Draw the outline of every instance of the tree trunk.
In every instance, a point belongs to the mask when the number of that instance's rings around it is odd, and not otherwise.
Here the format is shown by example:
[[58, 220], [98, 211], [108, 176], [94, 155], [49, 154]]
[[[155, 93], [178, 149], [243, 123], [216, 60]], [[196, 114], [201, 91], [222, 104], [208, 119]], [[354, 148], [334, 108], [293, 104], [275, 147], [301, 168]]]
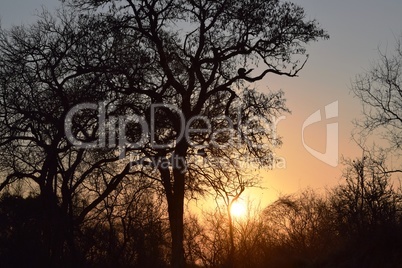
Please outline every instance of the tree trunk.
[[[185, 182], [185, 163], [179, 161], [173, 164], [172, 172], [162, 164], [159, 168], [161, 175], [163, 186], [164, 186], [168, 209], [171, 238], [172, 239], [171, 244], [171, 267], [176, 268], [181, 268], [185, 267], [185, 262], [183, 241], [184, 225], [183, 218], [184, 220], [184, 204]], [[161, 161], [168, 161], [165, 159]], [[184, 155], [185, 153], [180, 154]]]
[[229, 228], [229, 232], [230, 246], [228, 259], [226, 265], [226, 267], [231, 268], [233, 267], [235, 249], [234, 240], [234, 236], [233, 221], [231, 213], [231, 208], [233, 204], [233, 201], [231, 201], [227, 207], [228, 219]]
[[62, 233], [64, 229], [61, 225], [63, 223], [60, 219], [60, 209], [58, 205], [58, 199], [55, 192], [57, 179], [57, 164], [56, 149], [52, 147], [53, 151], [49, 149], [47, 157], [43, 165], [40, 182], [43, 183], [40, 185], [41, 191], [40, 195], [42, 200], [44, 221], [43, 232], [45, 245], [48, 252], [48, 266], [55, 267], [60, 265], [63, 253], [63, 235]]
[[185, 267], [185, 263], [183, 241], [183, 230], [184, 232], [183, 215], [184, 211], [183, 207], [184, 201], [184, 197], [177, 196], [175, 195], [168, 203], [169, 219], [171, 235], [172, 240], [171, 243], [172, 254], [171, 259], [171, 266], [174, 268], [181, 268]]
[[48, 256], [47, 265], [51, 267], [55, 267], [60, 266], [62, 258], [63, 252], [63, 234], [64, 228], [60, 225], [63, 223], [60, 219], [60, 214], [59, 209], [56, 203], [56, 197], [51, 193], [44, 193], [42, 195], [44, 222], [43, 230], [45, 246], [46, 246], [48, 252]]

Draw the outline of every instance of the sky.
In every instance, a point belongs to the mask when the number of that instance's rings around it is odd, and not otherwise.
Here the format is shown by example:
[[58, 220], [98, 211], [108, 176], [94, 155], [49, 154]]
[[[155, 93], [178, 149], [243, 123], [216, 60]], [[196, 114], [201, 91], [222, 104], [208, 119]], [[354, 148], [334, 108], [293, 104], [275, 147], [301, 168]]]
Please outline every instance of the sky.
[[[292, 114], [278, 124], [278, 133], [283, 136], [284, 144], [278, 153], [286, 158], [287, 168], [266, 173], [264, 181], [270, 199], [277, 196], [276, 194], [294, 192], [308, 187], [323, 190], [327, 187], [331, 187], [341, 182], [342, 166], [333, 167], [321, 161], [308, 152], [303, 145], [302, 136], [302, 126], [309, 116], [318, 110], [323, 111], [328, 104], [338, 101], [338, 117], [322, 121], [304, 128], [304, 142], [313, 149], [325, 153], [326, 145], [326, 132], [327, 124], [338, 123], [339, 159], [361, 156], [362, 152], [352, 140], [351, 135], [353, 128], [352, 121], [361, 118], [361, 106], [359, 101], [354, 97], [350, 90], [356, 75], [365, 73], [378, 58], [378, 50], [392, 53], [396, 40], [402, 33], [402, 1], [390, 0], [379, 1], [367, 0], [334, 1], [324, 0], [300, 0], [295, 2], [304, 7], [308, 18], [316, 19], [330, 35], [330, 40], [320, 41], [308, 47], [310, 57], [305, 67], [300, 73], [298, 78], [287, 79], [272, 77], [271, 84], [268, 77], [267, 82], [270, 89], [284, 89]], [[326, 118], [323, 112], [321, 118]]]
[[[316, 19], [329, 34], [331, 39], [312, 44], [307, 47], [310, 57], [305, 67], [299, 74], [299, 78], [289, 78], [269, 76], [257, 85], [263, 91], [283, 89], [287, 102], [292, 113], [287, 115], [285, 119], [279, 121], [277, 128], [278, 134], [283, 137], [283, 146], [275, 152], [282, 162], [272, 170], [261, 170], [261, 176], [263, 189], [255, 189], [246, 193], [250, 199], [257, 200], [262, 198], [261, 204], [265, 205], [282, 194], [292, 193], [308, 187], [317, 190], [323, 190], [342, 182], [342, 164], [335, 166], [322, 161], [360, 156], [361, 152], [351, 138], [353, 127], [352, 121], [361, 117], [361, 109], [359, 101], [353, 97], [350, 91], [353, 79], [359, 74], [364, 73], [378, 57], [378, 50], [392, 52], [396, 40], [402, 33], [402, 1], [398, 0], [338, 0], [295, 0], [295, 2], [304, 8], [308, 19]], [[33, 15], [44, 6], [51, 10], [61, 5], [58, 0], [0, 0], [0, 13], [1, 23], [4, 28], [34, 21]], [[310, 116], [318, 112], [323, 120], [308, 125]], [[330, 136], [327, 143], [327, 127], [332, 128], [328, 133], [334, 133], [334, 127], [338, 128], [337, 137]], [[328, 154], [328, 159], [325, 158], [324, 153]]]

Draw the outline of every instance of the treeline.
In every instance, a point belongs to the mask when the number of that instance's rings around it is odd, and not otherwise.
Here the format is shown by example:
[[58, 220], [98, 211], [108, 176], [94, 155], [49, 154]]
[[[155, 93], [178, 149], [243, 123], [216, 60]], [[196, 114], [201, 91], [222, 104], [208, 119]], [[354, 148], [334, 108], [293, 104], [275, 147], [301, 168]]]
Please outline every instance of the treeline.
[[[266, 208], [250, 210], [247, 217], [233, 219], [235, 254], [230, 253], [229, 221], [224, 208], [198, 215], [187, 213], [184, 240], [186, 260], [189, 267], [244, 267], [399, 267], [402, 262], [402, 197], [400, 188], [394, 186], [389, 173], [383, 167], [383, 163], [368, 156], [347, 162], [342, 182], [337, 186], [327, 191], [324, 195], [309, 188], [297, 194], [282, 196]], [[138, 182], [134, 183], [128, 181], [117, 191], [104, 200], [79, 227], [74, 230], [72, 245], [64, 244], [60, 261], [67, 267], [169, 267], [170, 253], [170, 241], [166, 205], [156, 192], [150, 186]], [[3, 267], [47, 267], [47, 247], [44, 228], [55, 228], [44, 221], [42, 200], [34, 194], [24, 198], [21, 190], [9, 188], [8, 193], [3, 193], [0, 202], [0, 262]]]

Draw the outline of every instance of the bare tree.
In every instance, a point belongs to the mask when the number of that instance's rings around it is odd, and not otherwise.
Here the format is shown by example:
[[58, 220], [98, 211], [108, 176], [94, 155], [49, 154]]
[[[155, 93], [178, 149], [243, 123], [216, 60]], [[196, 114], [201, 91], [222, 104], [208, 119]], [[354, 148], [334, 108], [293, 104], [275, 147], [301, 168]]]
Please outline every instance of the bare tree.
[[[76, 258], [74, 235], [75, 230], [83, 221], [87, 214], [99, 205], [121, 182], [128, 175], [133, 174], [129, 168], [129, 164], [119, 163], [115, 152], [106, 148], [95, 150], [74, 147], [69, 143], [65, 134], [65, 120], [68, 113], [74, 106], [84, 101], [99, 101], [107, 99], [110, 95], [105, 84], [107, 80], [103, 73], [85, 70], [88, 65], [100, 69], [104, 68], [106, 59], [123, 57], [117, 53], [120, 44], [115, 33], [103, 27], [100, 20], [83, 16], [64, 10], [53, 16], [44, 10], [37, 23], [27, 27], [22, 26], [0, 31], [0, 168], [4, 180], [0, 183], [0, 190], [13, 183], [23, 180], [29, 181], [37, 186], [39, 195], [42, 201], [46, 220], [43, 230], [47, 242], [50, 266], [61, 266], [63, 255], [70, 255]], [[96, 141], [101, 134], [96, 113], [90, 109], [76, 115], [72, 123], [73, 133], [87, 142]], [[141, 174], [140, 170], [133, 173]]]
[[119, 185], [115, 191], [102, 201], [102, 204], [90, 212], [81, 228], [82, 235], [79, 238], [80, 243], [86, 259], [88, 263], [95, 267], [101, 266], [106, 267], [116, 266], [121, 267], [162, 267], [167, 266], [169, 253], [169, 248], [168, 223], [165, 205], [159, 194], [156, 194], [149, 181], [131, 180], [128, 178]]
[[[221, 157], [233, 157], [229, 155], [220, 154], [225, 150], [216, 150], [220, 145], [227, 144], [230, 138], [236, 137], [239, 142], [235, 147], [242, 156], [252, 156], [262, 165], [272, 164], [272, 146], [261, 146], [275, 143], [279, 140], [271, 134], [260, 120], [249, 121], [256, 117], [268, 120], [272, 116], [285, 110], [282, 94], [276, 93], [265, 95], [246, 88], [245, 84], [259, 81], [269, 74], [296, 76], [305, 64], [305, 44], [328, 36], [314, 20], [310, 21], [305, 19], [305, 14], [302, 8], [292, 3], [275, 1], [205, 1], [157, 0], [136, 1], [132, 0], [116, 1], [72, 0], [71, 3], [106, 19], [111, 28], [124, 30], [126, 36], [136, 37], [130, 40], [137, 40], [132, 43], [143, 51], [143, 69], [139, 72], [132, 72], [132, 63], [123, 65], [119, 74], [112, 73], [109, 86], [132, 101], [137, 100], [137, 108], [132, 110], [145, 117], [149, 116], [149, 105], [154, 104], [163, 104], [165, 109], [159, 108], [154, 119], [155, 128], [147, 135], [155, 139], [137, 149], [126, 148], [141, 159], [151, 159], [159, 173], [160, 179], [167, 199], [172, 241], [172, 267], [184, 267], [183, 234], [183, 209], [185, 193], [192, 190], [191, 186], [197, 186], [202, 177], [190, 178], [186, 173], [187, 160], [201, 149], [210, 156], [216, 153]], [[195, 116], [210, 120], [210, 131], [191, 133], [185, 138], [179, 137], [184, 126], [194, 129], [205, 120], [194, 120]], [[219, 126], [229, 120], [222, 120], [223, 115], [236, 123], [227, 125], [228, 131], [224, 132]], [[176, 165], [167, 165], [170, 159], [177, 159]], [[170, 108], [177, 107], [181, 116]], [[140, 128], [134, 137], [141, 137]], [[154, 145], [170, 145], [163, 148]]]
[[312, 189], [308, 189], [298, 194], [285, 196], [281, 197], [276, 201], [265, 209], [264, 214], [267, 224], [267, 230], [270, 230], [272, 243], [274, 247], [283, 249], [283, 255], [288, 255], [288, 260], [281, 260], [281, 266], [297, 261], [304, 262], [310, 265], [315, 265], [331, 250], [336, 236], [333, 226], [330, 206], [328, 201], [316, 194]]
[[[205, 267], [266, 267], [264, 260], [269, 242], [270, 230], [268, 229], [262, 214], [258, 207], [254, 206], [252, 202], [248, 202], [248, 209], [243, 218], [235, 218], [231, 224], [228, 220], [227, 206], [221, 203], [218, 208], [210, 211], [203, 211], [202, 216], [197, 219], [193, 216], [186, 221], [186, 232], [185, 241], [187, 254], [191, 257], [192, 262]], [[233, 231], [232, 235], [229, 230]]]
[[184, 233], [184, 247], [185, 251], [186, 261], [189, 265], [193, 265], [195, 266], [203, 262], [204, 251], [207, 246], [205, 236], [206, 229], [204, 224], [200, 221], [200, 217], [186, 210]]
[[202, 226], [201, 232], [198, 238], [199, 242], [200, 249], [196, 257], [203, 266], [208, 267], [223, 267], [227, 266], [230, 253], [231, 244], [229, 234], [229, 227], [227, 217], [227, 215], [218, 209], [211, 211], [203, 211], [203, 217], [200, 219], [198, 224]]
[[[366, 139], [368, 135], [375, 134], [383, 138], [388, 144], [381, 144], [382, 148], [390, 152], [395, 156], [400, 156], [400, 151], [402, 144], [402, 84], [402, 46], [401, 39], [399, 39], [392, 55], [379, 51], [379, 58], [365, 74], [357, 76], [352, 86], [352, 91], [356, 97], [360, 100], [363, 106], [363, 120], [356, 120], [355, 123], [359, 132], [357, 133], [362, 135], [362, 140]], [[387, 172], [401, 172], [400, 167], [393, 167]]]
[[235, 248], [236, 250], [234, 258], [234, 263], [233, 267], [264, 267], [268, 266], [264, 262], [265, 255], [268, 243], [268, 236], [270, 235], [270, 231], [266, 222], [263, 216], [263, 212], [260, 208], [259, 204], [254, 203], [251, 199], [247, 199], [247, 208], [245, 214], [240, 217], [234, 219], [235, 235]]
[[396, 225], [399, 215], [399, 210], [401, 206], [402, 197], [399, 190], [394, 188], [390, 179], [390, 174], [388, 174], [384, 159], [375, 158], [371, 155], [367, 153], [362, 158], [354, 160], [346, 160], [347, 167], [343, 176], [346, 180], [346, 185], [342, 184], [335, 188], [331, 199], [332, 206], [336, 213], [337, 218], [337, 222], [340, 226], [338, 227], [343, 236], [361, 237], [385, 227], [389, 228]]
[[[202, 171], [202, 177], [205, 178], [212, 191], [211, 191], [217, 206], [218, 211], [220, 212], [222, 217], [226, 219], [228, 223], [229, 245], [229, 254], [227, 257], [227, 267], [233, 267], [235, 259], [235, 230], [234, 221], [232, 213], [232, 207], [240, 198], [244, 191], [248, 188], [255, 187], [259, 182], [258, 177], [255, 173], [249, 172], [248, 174], [246, 167], [239, 167], [239, 163], [234, 156], [229, 162], [223, 161], [222, 160], [218, 161], [208, 162], [208, 165], [204, 165], [204, 169], [198, 169]], [[190, 170], [189, 174], [192, 174]]]
[[[63, 244], [62, 231], [66, 228], [71, 233], [74, 225], [73, 218], [79, 223], [109, 195], [113, 192], [126, 176], [134, 174], [160, 182], [167, 201], [172, 243], [172, 267], [184, 267], [183, 220], [185, 195], [200, 191], [207, 181], [203, 176], [189, 176], [188, 170], [190, 158], [206, 154], [226, 161], [236, 156], [240, 158], [250, 157], [261, 166], [271, 166], [273, 147], [281, 142], [272, 130], [275, 116], [287, 111], [282, 92], [262, 94], [246, 85], [263, 79], [268, 74], [296, 76], [306, 63], [304, 46], [312, 41], [328, 37], [315, 20], [306, 20], [303, 9], [295, 4], [276, 1], [194, 1], [168, 0], [124, 1], [72, 0], [73, 4], [93, 10], [89, 15], [85, 12], [75, 17], [60, 16], [60, 24], [48, 15], [32, 28], [15, 28], [8, 33], [3, 30], [0, 42], [1, 52], [1, 126], [2, 166], [6, 175], [2, 187], [18, 179], [28, 179], [36, 181], [48, 207], [49, 224], [60, 229], [53, 234], [49, 234], [49, 241], [55, 241], [51, 251], [52, 259], [61, 256]], [[121, 116], [136, 115], [130, 127], [124, 119], [119, 138], [128, 138], [124, 144], [119, 144], [120, 156], [115, 149], [99, 143], [105, 132], [100, 123], [101, 115], [91, 108], [83, 109], [69, 122], [65, 117], [82, 102], [95, 103], [98, 110], [104, 109], [120, 120]], [[75, 210], [73, 201], [79, 199], [79, 195], [89, 197], [89, 202]], [[124, 152], [136, 155], [136, 160], [126, 164], [119, 160]], [[71, 128], [70, 133], [79, 142], [70, 144], [72, 137], [64, 134], [66, 121]], [[93, 142], [98, 149], [79, 146]], [[116, 138], [115, 133], [108, 132], [110, 142]], [[141, 146], [126, 146], [128, 141]], [[152, 126], [148, 129], [144, 128], [141, 122]], [[63, 217], [53, 219], [60, 212]]]

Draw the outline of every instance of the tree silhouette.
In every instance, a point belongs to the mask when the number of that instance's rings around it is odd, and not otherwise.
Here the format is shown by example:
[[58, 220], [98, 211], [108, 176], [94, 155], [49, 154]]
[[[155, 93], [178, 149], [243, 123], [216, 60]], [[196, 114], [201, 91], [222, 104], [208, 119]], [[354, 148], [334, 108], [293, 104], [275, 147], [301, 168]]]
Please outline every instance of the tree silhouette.
[[[234, 156], [226, 153], [220, 146], [228, 143], [230, 138], [236, 138], [238, 142], [233, 146], [242, 158], [247, 155], [257, 159], [258, 164], [267, 165], [272, 164], [272, 146], [267, 146], [277, 141], [276, 137], [272, 137], [272, 132], [259, 130], [268, 128], [262, 121], [285, 110], [281, 93], [262, 94], [244, 87], [246, 83], [251, 83], [262, 79], [269, 74], [296, 76], [306, 62], [300, 56], [305, 54], [304, 44], [329, 36], [313, 21], [305, 20], [304, 10], [295, 4], [276, 1], [155, 1], [104, 1], [78, 0], [69, 2], [104, 17], [113, 28], [125, 31], [127, 36], [135, 36], [136, 44], [145, 56], [143, 67], [138, 74], [131, 65], [123, 65], [124, 71], [119, 76], [126, 80], [114, 80], [112, 86], [127, 97], [142, 101], [143, 112], [139, 109], [138, 114], [147, 116], [150, 104], [168, 105], [167, 109], [158, 109], [156, 117], [152, 118], [155, 128], [150, 131], [149, 135], [153, 140], [135, 149], [125, 148], [137, 155], [141, 159], [146, 158], [155, 163], [167, 199], [172, 241], [172, 267], [184, 267], [183, 242], [183, 205], [185, 194], [197, 189], [202, 182], [202, 177], [189, 177], [186, 172], [187, 160], [196, 155], [201, 152], [223, 158]], [[205, 132], [190, 133], [186, 138], [179, 137], [184, 124], [194, 129], [209, 127], [200, 117], [208, 119], [211, 127]], [[229, 124], [227, 119], [222, 120], [223, 115], [235, 122], [247, 122], [255, 118], [260, 118], [247, 124]], [[181, 116], [168, 108], [172, 106], [177, 107]], [[167, 165], [170, 159], [178, 159], [175, 165]], [[226, 131], [222, 131], [221, 124], [226, 124]], [[154, 145], [169, 144], [162, 148]], [[238, 72], [240, 67], [248, 70]], [[240, 109], [240, 118], [235, 119]], [[141, 137], [139, 132], [134, 137]]]
[[[8, 33], [3, 31], [0, 43], [2, 67], [1, 72], [1, 128], [2, 164], [7, 175], [2, 187], [18, 179], [29, 179], [36, 182], [45, 201], [49, 227], [57, 226], [56, 231], [48, 233], [53, 265], [57, 265], [63, 252], [64, 239], [70, 241], [70, 250], [74, 252], [73, 229], [129, 175], [136, 175], [159, 182], [167, 201], [172, 245], [172, 267], [184, 267], [183, 230], [184, 198], [208, 188], [208, 181], [202, 174], [203, 166], [193, 163], [206, 156], [225, 162], [233, 158], [250, 159], [258, 165], [270, 166], [274, 160], [272, 151], [281, 142], [272, 130], [276, 116], [287, 111], [282, 92], [263, 94], [247, 86], [271, 74], [295, 77], [305, 64], [305, 44], [328, 36], [315, 21], [306, 20], [304, 10], [295, 4], [276, 1], [195, 1], [167, 0], [123, 1], [74, 0], [70, 2], [84, 11], [75, 17], [59, 16], [58, 20], [46, 15], [37, 25], [27, 29], [15, 28]], [[113, 128], [117, 124], [112, 120], [108, 121], [107, 131], [102, 124], [101, 110], [119, 122], [118, 136]], [[80, 103], [93, 104], [69, 117], [69, 112], [77, 108]], [[120, 161], [125, 154], [134, 156], [130, 164]], [[109, 145], [102, 141], [107, 133]], [[78, 202], [84, 195], [87, 202]], [[62, 233], [69, 233], [69, 238], [63, 237]]]
[[[200, 175], [206, 180], [209, 187], [211, 188], [213, 196], [217, 206], [217, 210], [222, 214], [221, 217], [226, 219], [228, 223], [229, 247], [229, 252], [226, 258], [226, 267], [233, 267], [235, 260], [235, 241], [234, 218], [231, 211], [232, 207], [239, 199], [247, 187], [248, 188], [257, 186], [259, 181], [256, 173], [248, 171], [245, 166], [241, 167], [236, 159], [228, 158], [229, 162], [228, 162], [221, 158], [220, 161], [204, 161], [204, 165], [203, 168], [198, 170]], [[192, 174], [192, 168], [189, 172], [189, 176], [196, 176]]]
[[81, 229], [82, 234], [79, 239], [83, 253], [88, 263], [95, 267], [164, 267], [168, 264], [169, 247], [168, 225], [165, 205], [159, 195], [155, 194], [149, 185], [144, 185], [136, 180], [132, 180], [125, 182], [118, 186], [116, 190], [105, 199], [103, 201], [101, 206], [90, 213]]
[[41, 227], [44, 223], [43, 214], [41, 208], [41, 202], [39, 198], [32, 196], [25, 198], [11, 195], [6, 192], [0, 196], [0, 262], [3, 267], [12, 267], [35, 266], [40, 267], [46, 265], [46, 247], [41, 235]]
[[[366, 267], [375, 267], [380, 265], [388, 267], [397, 267], [400, 260], [394, 253], [400, 251], [401, 243], [401, 189], [393, 186], [391, 175], [387, 171], [386, 159], [383, 156], [379, 157], [364, 150], [363, 157], [352, 160], [350, 159], [345, 160], [345, 167], [343, 176], [345, 182], [334, 188], [330, 195], [329, 201], [331, 205], [333, 218], [333, 225], [335, 228], [339, 243], [338, 248], [335, 248], [334, 252], [338, 251], [337, 262], [334, 255], [334, 263], [343, 263], [350, 266], [363, 265]], [[370, 257], [361, 257], [371, 255]]]
[[[402, 40], [398, 38], [395, 49], [391, 55], [379, 51], [379, 58], [366, 73], [357, 76], [352, 85], [352, 91], [362, 104], [363, 120], [356, 120], [357, 134], [361, 135], [362, 141], [366, 140], [368, 136], [372, 134], [377, 135], [389, 144], [382, 144], [381, 150], [385, 150], [395, 156], [400, 156], [402, 129], [402, 68]], [[389, 169], [388, 173], [402, 172], [401, 168], [397, 166]], [[360, 142], [362, 147], [364, 147], [364, 142]]]
[[272, 234], [271, 239], [284, 250], [284, 255], [290, 255], [293, 257], [286, 260], [281, 260], [281, 266], [286, 266], [285, 263], [294, 262], [308, 262], [312, 260], [318, 261], [329, 253], [333, 249], [332, 245], [335, 239], [331, 209], [328, 201], [316, 194], [312, 189], [307, 189], [298, 194], [285, 196], [281, 197], [276, 201], [267, 207], [264, 212], [264, 217], [267, 223], [267, 227]]
[[[110, 53], [115, 59], [119, 56], [116, 52], [116, 43], [103, 43], [104, 39], [111, 38], [112, 33], [102, 28], [97, 19], [78, 15], [68, 11], [62, 11], [55, 16], [45, 11], [36, 23], [27, 27], [14, 27], [9, 30], [1, 30], [0, 35], [0, 149], [0, 162], [2, 175], [5, 179], [0, 183], [0, 191], [9, 185], [22, 180], [30, 181], [38, 191], [45, 217], [42, 228], [47, 249], [50, 266], [60, 266], [63, 262], [63, 256], [67, 255], [79, 262], [80, 257], [76, 256], [74, 233], [87, 215], [108, 196], [125, 177], [131, 173], [129, 166], [116, 163], [118, 159], [113, 150], [90, 150], [75, 147], [69, 143], [65, 134], [65, 120], [68, 113], [74, 106], [84, 101], [94, 101], [107, 99], [109, 94], [104, 85], [106, 79], [104, 73], [88, 71], [87, 66], [103, 68], [103, 57]], [[102, 133], [96, 131], [100, 127], [99, 122], [93, 120], [97, 115], [92, 111], [87, 110], [76, 116], [73, 123], [73, 132], [87, 141], [96, 140]]]
[[394, 189], [390, 176], [387, 172], [387, 168], [385, 164], [385, 159], [374, 158], [371, 154], [366, 153], [362, 158], [346, 161], [347, 166], [345, 169], [344, 176], [346, 183], [335, 188], [332, 200], [332, 206], [338, 218], [337, 221], [340, 225], [339, 230], [344, 230], [346, 236], [364, 237], [372, 233], [385, 226], [392, 227], [396, 225], [398, 216], [398, 211], [402, 201], [400, 193]]

